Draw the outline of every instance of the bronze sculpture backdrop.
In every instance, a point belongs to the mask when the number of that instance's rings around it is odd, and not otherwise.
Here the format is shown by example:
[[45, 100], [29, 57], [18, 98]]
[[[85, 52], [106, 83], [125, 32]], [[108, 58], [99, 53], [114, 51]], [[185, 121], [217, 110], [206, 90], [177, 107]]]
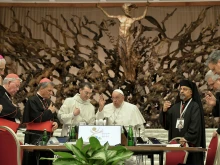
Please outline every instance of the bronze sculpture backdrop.
[[[153, 127], [159, 127], [157, 119], [160, 106], [164, 99], [168, 99], [173, 101], [177, 93], [177, 88], [179, 80], [186, 77], [196, 82], [199, 88], [205, 85], [204, 76], [207, 70], [204, 64], [207, 55], [214, 49], [219, 49], [219, 43], [220, 37], [216, 35], [219, 27], [219, 20], [203, 28], [197, 38], [193, 39], [191, 35], [202, 23], [206, 17], [209, 7], [202, 10], [195, 21], [188, 25], [184, 25], [177, 34], [171, 37], [166, 32], [167, 30], [165, 24], [175, 13], [176, 9], [166, 15], [162, 22], [158, 22], [153, 16], [148, 15], [144, 18], [136, 22], [132, 27], [132, 32], [133, 38], [138, 35], [138, 39], [132, 47], [130, 54], [136, 67], [131, 69], [134, 71], [134, 77], [128, 78], [125, 74], [125, 70], [126, 62], [119, 56], [118, 49], [118, 39], [113, 36], [109, 28], [116, 26], [116, 20], [107, 18], [100, 23], [89, 19], [85, 16], [81, 18], [74, 14], [69, 21], [61, 14], [62, 22], [59, 22], [57, 18], [51, 15], [47, 15], [40, 20], [33, 19], [30, 12], [22, 19], [27, 19], [31, 22], [38, 25], [39, 29], [53, 42], [54, 47], [49, 47], [44, 40], [33, 36], [32, 31], [28, 25], [22, 24], [20, 19], [17, 18], [16, 9], [10, 9], [13, 14], [13, 21], [8, 27], [0, 22], [0, 35], [1, 33], [0, 52], [10, 61], [15, 61], [17, 65], [22, 68], [21, 76], [24, 81], [18, 94], [15, 101], [18, 103], [24, 102], [25, 98], [34, 94], [37, 84], [41, 78], [46, 77], [51, 78], [56, 82], [55, 101], [56, 106], [59, 108], [66, 97], [72, 96], [78, 91], [77, 84], [84, 80], [92, 82], [95, 88], [95, 92], [100, 94], [104, 93], [109, 103], [112, 91], [116, 88], [121, 88], [124, 92], [130, 102], [138, 105], [146, 120]], [[206, 107], [206, 121], [207, 127], [213, 127], [213, 121], [209, 117], [209, 112]], [[55, 29], [59, 32], [61, 37], [58, 40], [51, 31]], [[109, 38], [108, 46], [101, 41], [104, 35]], [[100, 60], [98, 53], [100, 48], [104, 54], [104, 61]], [[153, 32], [157, 34], [154, 38], [148, 37], [147, 34]], [[10, 72], [14, 70], [8, 62], [7, 68]], [[93, 98], [92, 103], [98, 107], [97, 100]], [[76, 71], [75, 73], [69, 72], [73, 67]], [[144, 24], [142, 20], [147, 21], [149, 25]], [[175, 42], [175, 47], [172, 46]]]

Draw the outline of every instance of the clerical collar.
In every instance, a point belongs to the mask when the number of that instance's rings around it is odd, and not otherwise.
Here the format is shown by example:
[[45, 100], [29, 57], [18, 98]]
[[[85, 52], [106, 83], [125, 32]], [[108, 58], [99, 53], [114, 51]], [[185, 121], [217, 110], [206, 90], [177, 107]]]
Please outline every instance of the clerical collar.
[[5, 93], [7, 96], [7, 97], [11, 98], [11, 96], [7, 91], [5, 87], [3, 85], [4, 90], [5, 88]]
[[4, 86], [3, 87], [5, 90], [5, 94], [10, 101], [12, 101], [12, 99], [10, 93], [8, 93]]
[[40, 95], [37, 91], [37, 96], [42, 100], [46, 100]]
[[7, 96], [10, 101], [12, 101], [11, 96], [6, 90], [5, 93], [6, 97]]

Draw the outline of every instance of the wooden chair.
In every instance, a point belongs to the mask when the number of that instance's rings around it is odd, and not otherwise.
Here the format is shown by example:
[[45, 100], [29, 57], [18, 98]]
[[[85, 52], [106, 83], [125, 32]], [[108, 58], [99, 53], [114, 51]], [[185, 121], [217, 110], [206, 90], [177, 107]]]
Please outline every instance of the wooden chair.
[[22, 163], [23, 152], [20, 147], [20, 142], [17, 137], [17, 136], [12, 129], [6, 126], [0, 126], [0, 162], [1, 165], [21, 165]]
[[219, 148], [220, 142], [220, 137], [218, 134], [217, 137], [212, 138], [209, 144], [206, 157], [206, 161], [205, 165], [219, 165], [220, 161], [219, 159], [220, 151], [220, 146]]
[[[166, 152], [165, 155], [165, 165], [172, 165], [185, 164], [187, 160], [188, 154], [188, 152], [186, 151], [173, 151], [169, 152]], [[177, 137], [173, 139], [168, 143], [171, 144], [181, 144], [179, 143], [180, 137]], [[185, 143], [184, 147], [188, 147], [188, 145], [189, 144]]]

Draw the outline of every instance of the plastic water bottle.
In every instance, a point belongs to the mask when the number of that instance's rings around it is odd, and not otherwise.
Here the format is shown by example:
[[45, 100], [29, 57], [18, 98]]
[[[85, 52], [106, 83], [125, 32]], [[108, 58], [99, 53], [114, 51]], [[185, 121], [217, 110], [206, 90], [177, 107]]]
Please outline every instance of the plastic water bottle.
[[45, 128], [43, 133], [42, 140], [42, 145], [46, 145], [48, 141], [48, 139], [47, 130]]
[[76, 141], [76, 132], [75, 127], [71, 127], [71, 130], [69, 134], [69, 142], [72, 142]]

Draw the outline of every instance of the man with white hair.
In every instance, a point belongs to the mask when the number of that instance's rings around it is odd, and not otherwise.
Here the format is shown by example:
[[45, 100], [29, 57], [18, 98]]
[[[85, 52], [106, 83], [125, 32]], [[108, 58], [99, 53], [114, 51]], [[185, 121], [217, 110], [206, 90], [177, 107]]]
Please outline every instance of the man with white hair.
[[[19, 108], [13, 103], [13, 96], [18, 92], [20, 85], [22, 81], [19, 77], [18, 75], [11, 73], [13, 74], [9, 74], [4, 78], [3, 82], [3, 86], [0, 86], [0, 104], [2, 108], [1, 107], [0, 114], [0, 125], [5, 125], [9, 127], [16, 132], [20, 122], [21, 113]], [[16, 124], [17, 123], [19, 124]]]
[[[209, 88], [215, 90], [216, 94], [215, 95], [210, 91], [207, 92], [205, 98], [207, 106], [208, 104], [211, 108], [212, 106], [212, 115], [215, 117], [220, 117], [220, 102], [219, 104], [220, 96], [220, 76], [216, 74], [213, 73], [212, 70], [209, 70], [205, 76], [205, 80], [207, 81]], [[214, 137], [218, 134], [220, 134], [220, 128], [219, 126], [217, 130], [213, 132], [213, 137]]]
[[123, 91], [119, 89], [115, 89], [112, 94], [112, 103], [105, 105], [105, 100], [102, 94], [100, 97], [99, 102], [99, 108], [97, 113], [96, 114], [96, 118], [99, 119], [108, 118], [108, 124], [111, 125], [119, 125], [130, 126], [128, 125], [143, 127], [143, 125], [145, 122], [145, 120], [139, 110], [137, 106], [132, 104], [125, 101], [124, 100], [124, 95]]
[[218, 74], [215, 74], [211, 71], [213, 70], [210, 70], [206, 73], [205, 78], [206, 83], [207, 81], [208, 87], [211, 91], [212, 89], [217, 90], [218, 89], [218, 85], [217, 87], [215, 83], [216, 81], [216, 79], [217, 81], [220, 77]]

